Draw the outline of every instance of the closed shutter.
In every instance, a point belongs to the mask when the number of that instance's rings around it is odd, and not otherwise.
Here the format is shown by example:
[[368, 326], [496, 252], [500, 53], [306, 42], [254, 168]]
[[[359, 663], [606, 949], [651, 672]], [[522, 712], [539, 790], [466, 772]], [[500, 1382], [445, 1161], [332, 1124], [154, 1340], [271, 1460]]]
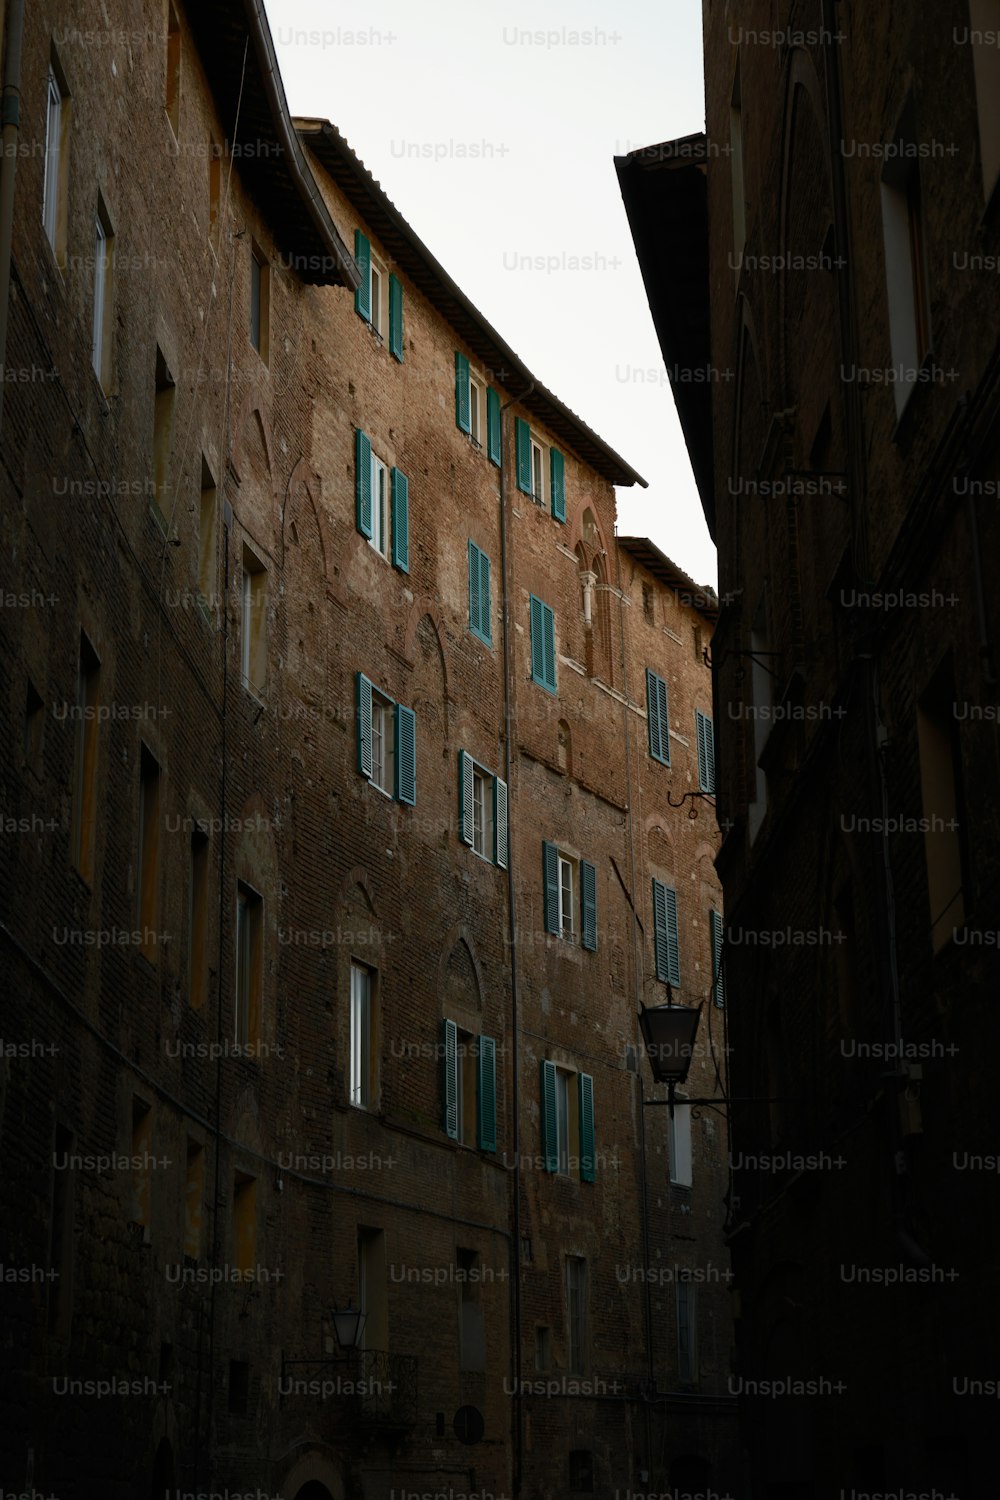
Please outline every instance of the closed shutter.
[[593, 1077], [581, 1072], [578, 1076], [579, 1129], [580, 1141], [580, 1171], [581, 1181], [594, 1182], [596, 1177], [595, 1133], [593, 1087]]
[[409, 552], [408, 478], [395, 467], [392, 471], [392, 560], [395, 567], [404, 572], [408, 572]]
[[373, 535], [372, 512], [372, 465], [371, 442], [365, 433], [359, 429], [356, 432], [356, 523], [358, 531], [370, 541]]
[[443, 1127], [448, 1137], [455, 1140], [459, 1138], [458, 1101], [458, 1028], [454, 1021], [445, 1018], [443, 1025]]
[[501, 409], [499, 393], [490, 386], [487, 390], [487, 446], [488, 456], [491, 462], [498, 466], [501, 464]]
[[530, 601], [531, 662], [533, 680], [550, 691], [556, 692], [555, 634], [554, 629], [554, 614], [550, 608], [532, 595]]
[[459, 751], [459, 833], [460, 841], [469, 846], [473, 845], [474, 833], [473, 778], [473, 761], [465, 751]]
[[478, 1145], [481, 1150], [495, 1152], [497, 1148], [496, 1044], [494, 1039], [480, 1035], [478, 1043]]
[[520, 491], [529, 495], [533, 495], [530, 430], [529, 423], [518, 417], [515, 422], [517, 487]]
[[673, 986], [679, 986], [679, 952], [676, 891], [653, 879], [653, 890], [655, 961], [657, 979]]
[[666, 682], [648, 668], [646, 674], [647, 696], [647, 708], [650, 755], [664, 764], [670, 765], [669, 724], [668, 691]]
[[582, 943], [584, 948], [590, 951], [596, 951], [598, 944], [597, 927], [596, 869], [592, 863], [581, 861], [580, 868], [582, 910]]
[[560, 930], [559, 919], [559, 879], [558, 852], [556, 846], [548, 842], [543, 842], [543, 867], [544, 913], [545, 928], [548, 933], [558, 934]]
[[389, 342], [390, 352], [399, 362], [403, 362], [402, 290], [402, 286], [397, 277], [390, 273], [389, 280]]
[[400, 802], [413, 806], [416, 801], [416, 736], [414, 711], [398, 704], [395, 710], [395, 759], [396, 797]]
[[565, 522], [566, 517], [565, 504], [564, 455], [558, 450], [553, 447], [550, 451], [551, 505], [552, 516], [558, 521]]
[[489, 557], [480, 550], [479, 555], [479, 568], [480, 572], [479, 589], [480, 617], [480, 633], [486, 642], [492, 643], [492, 621], [491, 598], [490, 565]]
[[725, 995], [723, 971], [723, 956], [724, 926], [722, 916], [713, 909], [710, 913], [710, 927], [712, 951], [713, 994], [715, 1004], [719, 1007], [725, 1006]]
[[557, 1172], [559, 1167], [556, 1092], [556, 1069], [554, 1063], [543, 1059], [541, 1063], [541, 1109], [542, 1141], [545, 1170], [552, 1173]]
[[371, 300], [370, 269], [371, 263], [369, 239], [359, 230], [355, 230], [355, 260], [362, 278], [355, 292], [355, 308], [357, 313], [367, 321], [371, 320]]
[[701, 790], [711, 794], [715, 794], [714, 751], [714, 731], [712, 719], [696, 710], [697, 749], [698, 755], [699, 785]]
[[372, 682], [359, 671], [356, 675], [356, 713], [358, 771], [370, 780], [373, 767], [372, 756]]
[[509, 840], [508, 829], [508, 790], [506, 782], [498, 777], [494, 777], [494, 832], [495, 844], [494, 855], [496, 864], [501, 868], [507, 869], [509, 856], [508, 851]]
[[469, 361], [464, 355], [456, 351], [455, 358], [456, 382], [456, 424], [463, 432], [471, 434], [471, 399]]

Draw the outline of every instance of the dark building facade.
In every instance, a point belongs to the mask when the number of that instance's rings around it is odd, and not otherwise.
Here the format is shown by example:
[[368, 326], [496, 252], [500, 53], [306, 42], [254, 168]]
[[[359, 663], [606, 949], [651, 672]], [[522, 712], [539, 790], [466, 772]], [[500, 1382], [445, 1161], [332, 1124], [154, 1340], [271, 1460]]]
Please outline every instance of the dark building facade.
[[706, 516], [719, 548], [721, 614], [711, 647], [717, 739], [731, 1084], [734, 1102], [729, 1236], [739, 1301], [735, 1381], [754, 1497], [812, 1497], [867, 1493], [988, 1494], [995, 1484], [988, 1399], [995, 1390], [998, 1307], [997, 1113], [989, 1071], [997, 1043], [997, 930], [1000, 925], [997, 667], [1000, 460], [999, 13], [995, 5], [952, 0], [921, 12], [838, 4], [709, 4], [704, 6], [707, 131], [618, 159], [619, 179]]

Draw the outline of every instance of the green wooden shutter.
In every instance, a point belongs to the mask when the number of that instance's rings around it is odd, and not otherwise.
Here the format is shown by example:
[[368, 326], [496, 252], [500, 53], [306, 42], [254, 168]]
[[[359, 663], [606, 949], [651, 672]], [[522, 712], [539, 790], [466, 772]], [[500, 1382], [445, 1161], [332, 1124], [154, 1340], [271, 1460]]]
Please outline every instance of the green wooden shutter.
[[496, 1044], [494, 1039], [481, 1035], [478, 1040], [478, 1149], [496, 1153], [497, 1145]]
[[529, 495], [533, 495], [530, 432], [529, 423], [518, 417], [515, 422], [517, 486], [520, 491]]
[[555, 694], [557, 684], [555, 643], [554, 612], [547, 606], [543, 606], [544, 652], [546, 672], [545, 686]]
[[541, 1064], [541, 1115], [543, 1152], [546, 1172], [557, 1173], [559, 1164], [556, 1094], [556, 1068], [553, 1062], [542, 1059]]
[[393, 565], [403, 572], [408, 572], [409, 552], [408, 478], [400, 470], [393, 468], [391, 476], [392, 490], [392, 557]]
[[679, 951], [676, 891], [653, 879], [654, 934], [656, 973], [657, 979], [676, 987], [679, 983]]
[[372, 502], [372, 457], [370, 440], [364, 432], [357, 428], [356, 433], [356, 523], [358, 531], [370, 541], [373, 535]]
[[469, 539], [468, 544], [468, 577], [469, 599], [469, 630], [475, 634], [479, 634], [481, 612], [479, 595], [480, 583], [479, 548]]
[[578, 1076], [578, 1085], [580, 1152], [580, 1180], [594, 1183], [596, 1176], [595, 1131], [593, 1089], [593, 1076], [581, 1072]]
[[454, 1021], [445, 1018], [443, 1025], [443, 1127], [448, 1137], [455, 1140], [459, 1138], [458, 1101], [458, 1028]]
[[699, 785], [701, 790], [711, 794], [715, 793], [714, 760], [714, 732], [712, 719], [696, 710], [697, 749], [698, 757]]
[[545, 675], [543, 605], [533, 594], [530, 598], [530, 638], [532, 679], [539, 683], [544, 683]]
[[402, 285], [396, 276], [390, 272], [389, 281], [389, 342], [390, 352], [399, 362], [403, 362], [402, 289]]
[[487, 388], [487, 446], [488, 456], [491, 462], [499, 467], [501, 463], [501, 409], [499, 393], [491, 387]]
[[595, 865], [586, 861], [580, 861], [580, 870], [582, 909], [582, 943], [584, 948], [590, 951], [596, 951], [598, 946], [597, 927], [596, 872]]
[[559, 921], [559, 881], [558, 852], [555, 845], [543, 841], [543, 868], [544, 914], [545, 928], [548, 933], [558, 934], [560, 930]]
[[358, 769], [361, 775], [371, 779], [373, 767], [372, 756], [372, 682], [359, 671], [356, 675], [356, 712]]
[[471, 434], [471, 399], [469, 361], [464, 355], [456, 351], [455, 358], [456, 380], [456, 424], [465, 433]]
[[551, 505], [551, 513], [558, 522], [566, 522], [565, 501], [564, 456], [559, 450], [553, 447], [550, 451]]
[[480, 571], [479, 590], [480, 614], [480, 632], [483, 638], [487, 643], [492, 644], [492, 618], [490, 572], [490, 559], [484, 552], [479, 551], [479, 567]]
[[669, 724], [668, 694], [666, 681], [647, 668], [646, 674], [648, 727], [650, 755], [664, 764], [670, 765]]
[[459, 833], [460, 841], [469, 846], [473, 845], [474, 829], [473, 788], [473, 762], [466, 752], [459, 751]]
[[416, 804], [416, 743], [415, 714], [413, 710], [397, 704], [395, 710], [395, 795], [400, 802], [411, 806]]
[[361, 275], [361, 282], [355, 292], [355, 308], [357, 313], [367, 321], [371, 321], [371, 297], [370, 270], [371, 260], [369, 239], [359, 230], [355, 230], [355, 250], [354, 257]]
[[724, 929], [723, 918], [713, 909], [710, 913], [710, 927], [712, 952], [713, 997], [716, 1005], [721, 1008], [725, 1006], [725, 993], [723, 971], [723, 949]]
[[501, 868], [507, 869], [509, 857], [508, 808], [508, 790], [506, 782], [498, 777], [494, 777], [494, 853], [495, 863]]

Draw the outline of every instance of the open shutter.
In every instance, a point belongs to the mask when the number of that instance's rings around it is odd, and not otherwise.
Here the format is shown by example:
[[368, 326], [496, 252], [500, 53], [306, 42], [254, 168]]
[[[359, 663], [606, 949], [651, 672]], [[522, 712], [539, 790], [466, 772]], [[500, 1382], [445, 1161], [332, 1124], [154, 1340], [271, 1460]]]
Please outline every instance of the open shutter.
[[556, 521], [565, 522], [566, 517], [565, 506], [564, 455], [558, 450], [553, 447], [550, 451], [551, 505], [551, 512]]
[[653, 880], [654, 933], [657, 980], [679, 986], [679, 951], [676, 891], [657, 881]]
[[556, 677], [556, 666], [554, 614], [550, 607], [543, 605], [543, 617], [545, 672], [545, 684], [552, 692], [556, 691], [557, 682]]
[[478, 1040], [478, 1145], [481, 1150], [495, 1152], [497, 1148], [496, 1044], [494, 1039], [481, 1035]]
[[710, 928], [712, 951], [713, 996], [715, 1004], [719, 1007], [725, 1006], [725, 996], [723, 970], [723, 944], [724, 926], [722, 916], [713, 909], [710, 913]]
[[479, 549], [470, 539], [468, 543], [469, 629], [473, 632], [479, 632], [481, 618]]
[[456, 351], [455, 358], [456, 380], [456, 424], [463, 431], [471, 435], [471, 399], [469, 361], [464, 355]]
[[371, 321], [370, 248], [369, 239], [359, 230], [355, 230], [355, 248], [354, 257], [361, 275], [361, 281], [355, 292], [355, 311], [367, 321]]
[[594, 1117], [593, 1076], [581, 1072], [578, 1076], [578, 1087], [580, 1151], [580, 1171], [581, 1181], [594, 1182], [596, 1174], [595, 1133]]
[[487, 390], [487, 446], [488, 456], [491, 462], [498, 466], [501, 464], [501, 410], [499, 393], [490, 386]]
[[443, 1025], [443, 1127], [447, 1136], [456, 1141], [459, 1137], [458, 1102], [458, 1029], [454, 1021], [445, 1018]]
[[506, 782], [498, 777], [494, 777], [494, 836], [495, 840], [494, 857], [498, 867], [506, 869], [508, 865], [508, 791]]
[[530, 637], [532, 678], [537, 682], [544, 683], [545, 679], [544, 635], [543, 613], [545, 606], [533, 594], [530, 598]]
[[356, 429], [356, 523], [358, 531], [370, 541], [373, 534], [372, 511], [372, 464], [371, 441], [363, 431]]
[[515, 422], [517, 487], [520, 491], [529, 495], [533, 495], [530, 432], [529, 423], [518, 417]]
[[398, 704], [395, 709], [395, 757], [396, 797], [400, 802], [413, 806], [416, 801], [416, 739], [414, 711]]
[[492, 643], [492, 620], [490, 574], [490, 559], [484, 552], [479, 551], [479, 607], [480, 631], [483, 637], [488, 643]]
[[541, 1064], [541, 1108], [542, 1142], [546, 1172], [557, 1172], [559, 1163], [558, 1154], [557, 1116], [556, 1095], [556, 1068], [553, 1062], [542, 1059]]
[[372, 682], [359, 671], [356, 675], [356, 712], [358, 771], [370, 780], [373, 767], [372, 756]]
[[394, 274], [390, 273], [389, 280], [389, 342], [390, 352], [399, 362], [403, 362], [402, 296], [402, 285]]
[[584, 948], [590, 951], [596, 951], [598, 946], [597, 933], [596, 868], [592, 863], [581, 861], [580, 870], [582, 909], [582, 943]]
[[544, 919], [546, 932], [554, 934], [559, 934], [559, 881], [558, 852], [556, 846], [548, 842], [543, 842]]
[[474, 837], [473, 778], [473, 762], [466, 752], [459, 751], [459, 838], [464, 844], [472, 846]]
[[399, 469], [394, 468], [391, 475], [392, 483], [392, 557], [393, 565], [403, 572], [408, 572], [409, 552], [408, 479]]

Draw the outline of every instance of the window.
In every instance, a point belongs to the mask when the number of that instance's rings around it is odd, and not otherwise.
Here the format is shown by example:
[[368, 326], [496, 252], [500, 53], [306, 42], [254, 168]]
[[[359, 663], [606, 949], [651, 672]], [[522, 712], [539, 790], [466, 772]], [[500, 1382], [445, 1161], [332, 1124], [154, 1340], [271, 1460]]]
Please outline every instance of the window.
[[209, 840], [207, 834], [196, 829], [191, 836], [190, 861], [189, 952], [189, 1004], [194, 1010], [203, 1007], [208, 996], [208, 959], [210, 900], [209, 877]]
[[690, 1187], [693, 1179], [692, 1168], [691, 1106], [683, 1103], [678, 1099], [671, 1117], [668, 1121], [668, 1157], [670, 1182], [675, 1185]]
[[698, 1381], [696, 1322], [696, 1287], [690, 1281], [679, 1281], [676, 1287], [678, 1382], [683, 1387], [694, 1387]]
[[924, 847], [928, 884], [932, 949], [937, 954], [966, 922], [966, 894], [968, 888], [962, 834], [962, 796], [958, 731], [953, 712], [954, 689], [949, 668], [941, 669], [918, 704], [917, 725], [923, 814], [926, 824]]
[[586, 1262], [582, 1257], [568, 1256], [566, 1262], [567, 1311], [567, 1367], [570, 1374], [583, 1374], [586, 1367], [587, 1306], [587, 1271]]
[[741, 68], [738, 60], [731, 99], [730, 116], [730, 152], [734, 261], [738, 279], [746, 238], [746, 210], [744, 172], [741, 94]]
[[26, 683], [22, 753], [24, 766], [40, 777], [43, 772], [43, 749], [45, 714], [45, 704], [30, 677]]
[[365, 1314], [361, 1331], [362, 1347], [368, 1350], [388, 1351], [388, 1310], [385, 1235], [381, 1229], [358, 1226], [358, 1280], [359, 1310]]
[[209, 177], [209, 242], [216, 245], [220, 220], [222, 189], [222, 152], [214, 138], [210, 135], [208, 155]]
[[395, 467], [390, 472], [385, 464], [372, 450], [370, 438], [360, 430], [356, 429], [356, 525], [359, 532], [369, 540], [374, 550], [391, 559], [394, 566], [403, 572], [409, 572], [409, 517], [407, 476]]
[[388, 326], [390, 352], [399, 362], [403, 360], [402, 305], [402, 286], [395, 274], [389, 274], [385, 266], [372, 252], [370, 242], [361, 230], [355, 230], [355, 258], [361, 277], [361, 282], [355, 293], [355, 309], [379, 337], [383, 337]]
[[442, 1024], [443, 1037], [442, 1048], [444, 1065], [443, 1128], [450, 1139], [494, 1153], [497, 1147], [496, 1041], [484, 1034], [477, 1037], [459, 1028], [456, 1022], [446, 1018]]
[[712, 978], [714, 1003], [720, 1008], [725, 1006], [724, 958], [724, 922], [721, 914], [712, 909], [709, 914], [710, 922], [710, 937], [712, 952]]
[[471, 376], [468, 357], [456, 350], [455, 359], [456, 426], [471, 438], [478, 447], [482, 447], [484, 412], [485, 406], [486, 447], [490, 461], [498, 466], [501, 460], [500, 395], [479, 376]]
[[655, 623], [654, 610], [654, 597], [652, 585], [642, 583], [642, 600], [644, 617], [647, 623], [651, 625]]
[[468, 548], [469, 595], [469, 631], [488, 645], [492, 645], [492, 619], [490, 565], [489, 557], [474, 543], [469, 539]]
[[46, 137], [42, 216], [45, 233], [59, 267], [64, 268], [66, 263], [68, 183], [69, 127], [70, 102], [61, 69], [53, 53], [48, 69]]
[[102, 200], [99, 195], [95, 224], [94, 297], [92, 333], [92, 366], [105, 392], [110, 388], [112, 363], [113, 255], [114, 237], [110, 228], [110, 222]]
[[981, 165], [985, 200], [989, 202], [1000, 171], [1000, 45], [1000, 0], [970, 0], [971, 37], [979, 126]]
[[714, 729], [712, 719], [699, 711], [696, 711], [696, 734], [699, 782], [700, 791], [715, 795]]
[[263, 898], [254, 890], [240, 881], [237, 890], [235, 1017], [235, 1041], [237, 1046], [251, 1051], [258, 1047], [261, 1023], [263, 973]]
[[597, 920], [596, 867], [588, 861], [580, 860], [550, 843], [543, 841], [543, 878], [545, 931], [574, 943], [579, 930], [583, 948], [595, 952], [598, 945]]
[[179, 136], [181, 42], [178, 15], [174, 6], [171, 2], [168, 6], [167, 23], [165, 86], [165, 111], [175, 138]]
[[264, 363], [268, 364], [269, 352], [269, 321], [270, 267], [265, 255], [256, 242], [251, 242], [250, 330], [250, 337], [252, 345], [260, 355]]
[[412, 710], [394, 702], [378, 690], [364, 674], [356, 673], [356, 706], [358, 769], [361, 774], [387, 796], [411, 806], [416, 803], [416, 718]]
[[884, 248], [892, 360], [898, 376], [893, 382], [897, 417], [901, 414], [915, 386], [922, 364], [930, 349], [930, 333], [921, 187], [912, 106], [908, 106], [896, 136], [897, 153], [884, 166], [881, 188]]
[[217, 547], [217, 492], [214, 478], [203, 454], [201, 469], [201, 489], [199, 519], [198, 585], [201, 601], [214, 609], [216, 601], [217, 567], [216, 553]]
[[665, 765], [670, 766], [668, 685], [665, 680], [647, 668], [646, 675], [648, 733], [650, 756]]
[[589, 1074], [572, 1072], [544, 1058], [541, 1063], [541, 1116], [544, 1158], [547, 1172], [563, 1175], [573, 1175], [578, 1169], [581, 1181], [594, 1183], [596, 1176], [595, 1134], [593, 1079]]
[[141, 745], [140, 756], [138, 878], [138, 924], [140, 931], [140, 953], [151, 963], [156, 963], [160, 901], [160, 767], [146, 745]]
[[386, 284], [385, 272], [381, 265], [372, 257], [370, 263], [369, 271], [370, 281], [370, 304], [371, 310], [370, 323], [374, 332], [381, 336], [384, 328], [383, 301]]
[[100, 678], [100, 663], [86, 635], [81, 632], [78, 674], [77, 707], [78, 713], [76, 738], [72, 840], [73, 860], [80, 874], [88, 884], [93, 884], [96, 828], [96, 791], [98, 748], [98, 709]]
[[531, 429], [527, 421], [518, 417], [515, 423], [516, 468], [518, 489], [533, 498], [537, 504], [544, 505], [550, 500], [553, 518], [565, 522], [564, 456], [558, 449], [548, 447]]
[[532, 594], [530, 600], [531, 680], [555, 695], [557, 686], [554, 620], [553, 610]]
[[172, 510], [169, 488], [170, 454], [175, 398], [175, 383], [167, 365], [163, 352], [157, 346], [156, 354], [155, 379], [153, 464], [154, 472], [154, 513], [162, 528], [166, 529], [168, 516]]
[[541, 445], [532, 437], [530, 440], [531, 448], [532, 495], [537, 504], [544, 504], [545, 494], [543, 451]]
[[658, 980], [676, 987], [680, 985], [679, 964], [679, 950], [676, 891], [653, 878], [654, 947], [655, 951], [655, 972]]
[[480, 1372], [485, 1370], [485, 1338], [483, 1312], [481, 1300], [481, 1273], [477, 1251], [458, 1248], [456, 1257], [459, 1286], [459, 1366], [462, 1371]]
[[481, 446], [481, 409], [482, 387], [476, 379], [470, 377], [470, 435], [475, 443]]
[[149, 1105], [137, 1097], [133, 1097], [131, 1120], [131, 1163], [132, 1167], [130, 1219], [133, 1224], [140, 1226], [142, 1241], [148, 1243], [150, 1238], [151, 1212], [151, 1200], [152, 1138], [153, 1116]]
[[185, 1187], [185, 1216], [184, 1255], [196, 1260], [201, 1257], [204, 1210], [204, 1150], [199, 1142], [189, 1137], [187, 1141]]
[[483, 858], [503, 868], [508, 866], [508, 811], [506, 782], [479, 765], [465, 751], [459, 751], [459, 838]]
[[232, 1266], [245, 1275], [256, 1271], [257, 1248], [257, 1182], [253, 1177], [238, 1170], [233, 1178], [233, 1233]]
[[259, 696], [263, 694], [266, 679], [267, 657], [267, 571], [258, 557], [244, 544], [243, 553], [241, 632], [241, 672], [244, 686]]
[[371, 1109], [375, 1104], [373, 1029], [373, 970], [352, 962], [350, 985], [350, 1103], [358, 1108]]
[[547, 1326], [536, 1326], [535, 1332], [536, 1336], [535, 1343], [535, 1370], [542, 1372], [551, 1370], [551, 1329]]

